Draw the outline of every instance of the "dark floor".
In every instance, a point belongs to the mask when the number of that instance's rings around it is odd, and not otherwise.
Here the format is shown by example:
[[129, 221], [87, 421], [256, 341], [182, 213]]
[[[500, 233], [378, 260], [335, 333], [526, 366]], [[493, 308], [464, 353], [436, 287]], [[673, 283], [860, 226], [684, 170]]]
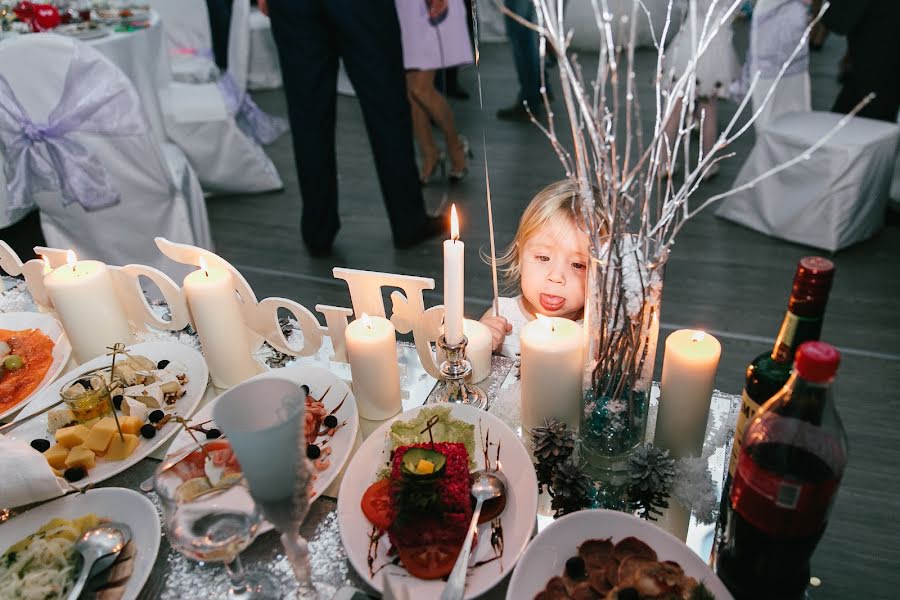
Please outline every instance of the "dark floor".
[[[900, 390], [900, 278], [895, 260], [900, 252], [900, 229], [892, 226], [873, 239], [835, 255], [838, 272], [822, 337], [842, 348], [844, 357], [837, 388], [838, 405], [850, 437], [851, 461], [826, 534], [815, 557], [813, 573], [823, 581], [814, 598], [892, 597], [900, 587], [900, 545], [894, 515], [900, 512], [897, 432]], [[343, 96], [339, 101], [338, 144], [342, 225], [333, 259], [312, 259], [304, 250], [298, 235], [299, 193], [288, 137], [268, 148], [287, 186], [283, 194], [210, 200], [209, 209], [217, 250], [243, 272], [260, 297], [276, 295], [292, 298], [311, 308], [318, 303], [350, 304], [344, 283], [330, 277], [333, 266], [422, 275], [441, 280], [441, 246], [437, 240], [406, 252], [394, 252], [357, 100]], [[784, 312], [796, 260], [813, 250], [775, 240], [715, 218], [710, 210], [684, 228], [667, 266], [662, 317], [665, 331], [687, 326], [708, 328], [721, 340], [724, 349], [716, 385], [727, 392], [740, 393], [746, 362], [770, 346]], [[564, 174], [546, 139], [535, 127], [496, 121], [494, 111], [512, 102], [516, 83], [508, 48], [502, 44], [482, 47], [482, 70], [485, 110], [482, 115], [476, 99], [453, 104], [460, 129], [472, 140], [477, 154], [470, 177], [461, 187], [427, 189], [428, 204], [436, 208], [446, 195], [462, 209], [463, 237], [469, 248], [466, 273], [467, 313], [476, 317], [490, 304], [490, 270], [477, 259], [476, 249], [487, 246], [484, 173], [481, 127], [485, 128], [498, 246], [510, 242], [521, 211], [535, 191]], [[836, 65], [844, 50], [843, 40], [832, 35], [823, 52], [812, 55], [814, 109], [828, 109], [837, 91]], [[753, 141], [748, 137], [733, 146], [738, 156], [723, 165], [722, 175], [701, 190], [703, 196], [727, 189]], [[257, 94], [261, 106], [275, 114], [286, 114], [281, 92]], [[463, 74], [463, 83], [475, 93], [474, 70]], [[734, 105], [722, 102], [720, 123], [734, 111]], [[644, 53], [638, 63], [648, 64], [652, 57]], [[426, 299], [439, 304], [439, 294]]]
[[[823, 581], [813, 598], [896, 598], [900, 587], [900, 530], [893, 519], [900, 511], [900, 449], [895, 437], [900, 427], [900, 300], [900, 228], [890, 226], [876, 237], [833, 256], [838, 272], [828, 309], [823, 338], [841, 347], [844, 356], [838, 379], [837, 402], [850, 438], [851, 461], [833, 512], [831, 523], [814, 559], [813, 573]], [[438, 239], [409, 251], [394, 251], [358, 103], [352, 97], [339, 98], [338, 142], [342, 227], [333, 258], [313, 259], [306, 253], [299, 237], [299, 194], [290, 141], [286, 136], [268, 148], [285, 182], [285, 191], [277, 194], [209, 199], [209, 212], [218, 253], [240, 269], [260, 297], [288, 296], [311, 309], [318, 303], [350, 306], [344, 282], [331, 277], [332, 266], [430, 276], [441, 282], [441, 247]], [[710, 210], [684, 228], [667, 264], [663, 302], [663, 335], [682, 326], [701, 327], [714, 332], [724, 347], [716, 385], [729, 393], [741, 393], [744, 368], [751, 358], [770, 347], [784, 312], [796, 261], [815, 250], [772, 239], [716, 218]], [[517, 87], [509, 49], [504, 45], [482, 46], [482, 72], [486, 110], [479, 112], [473, 71], [462, 73], [463, 84], [473, 92], [473, 100], [454, 104], [459, 127], [473, 141], [476, 157], [470, 177], [460, 186], [427, 188], [428, 203], [435, 209], [446, 195], [462, 209], [462, 236], [468, 245], [466, 280], [467, 314], [479, 316], [491, 302], [490, 270], [477, 259], [477, 250], [487, 244], [483, 156], [489, 160], [498, 248], [511, 241], [520, 213], [535, 191], [564, 174], [545, 137], [533, 126], [496, 121], [494, 111], [512, 102]], [[844, 48], [843, 40], [832, 35], [823, 51], [812, 56], [813, 108], [827, 110], [837, 92], [836, 69]], [[753, 141], [750, 135], [733, 145], [738, 156], [724, 163], [721, 175], [700, 190], [701, 197], [728, 189]], [[284, 96], [277, 90], [255, 95], [262, 108], [275, 114], [286, 115]], [[639, 74], [648, 72], [655, 57], [639, 52]], [[720, 124], [732, 114], [735, 105], [721, 102]], [[430, 305], [442, 302], [435, 292], [426, 299]], [[480, 145], [482, 126], [487, 140], [486, 153]]]

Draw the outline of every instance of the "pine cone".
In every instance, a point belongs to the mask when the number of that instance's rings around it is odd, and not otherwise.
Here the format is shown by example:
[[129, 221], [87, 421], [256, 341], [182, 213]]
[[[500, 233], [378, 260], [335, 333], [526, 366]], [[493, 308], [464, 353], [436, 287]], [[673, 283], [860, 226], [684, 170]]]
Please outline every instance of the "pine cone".
[[590, 505], [594, 489], [592, 480], [585, 471], [585, 464], [573, 457], [571, 457], [559, 465], [552, 477], [552, 487], [553, 499], [550, 506], [554, 509], [554, 516], [557, 517], [586, 508]]
[[675, 478], [674, 459], [669, 456], [668, 450], [662, 450], [649, 443], [636, 449], [629, 460], [629, 484], [628, 491], [629, 503], [632, 509], [637, 511], [640, 517], [651, 520], [656, 520], [654, 515], [658, 516], [662, 514], [661, 509], [669, 508], [668, 500]]
[[532, 445], [535, 457], [540, 462], [549, 460], [555, 462], [562, 462], [572, 454], [575, 444], [575, 433], [568, 428], [566, 424], [556, 419], [546, 420], [544, 426], [535, 427], [532, 432]]

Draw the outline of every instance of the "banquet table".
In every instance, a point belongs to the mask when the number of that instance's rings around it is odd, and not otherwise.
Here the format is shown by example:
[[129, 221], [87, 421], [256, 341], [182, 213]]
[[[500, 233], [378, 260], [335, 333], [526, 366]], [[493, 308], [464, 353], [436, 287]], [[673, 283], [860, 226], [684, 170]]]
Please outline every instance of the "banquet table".
[[[370, 593], [375, 593], [353, 569], [342, 544], [338, 525], [336, 496], [340, 478], [312, 504], [300, 533], [308, 540], [313, 581], [320, 599], [331, 599], [342, 586], [351, 586]], [[223, 589], [227, 581], [226, 571], [220, 563], [199, 563], [185, 557], [171, 547], [163, 529], [160, 547], [149, 578], [138, 598], [142, 599], [185, 600], [210, 598], [210, 590]], [[703, 453], [718, 497], [720, 496], [736, 418], [741, 402], [740, 396], [715, 391], [712, 396]], [[439, 400], [443, 386], [423, 370], [413, 343], [398, 341], [398, 357], [401, 367], [401, 385], [404, 410]], [[259, 569], [272, 574], [284, 588], [286, 598], [298, 588], [292, 570], [283, 552], [277, 532], [271, 531], [261, 534], [240, 556], [246, 570]], [[517, 403], [518, 366], [512, 359], [493, 355], [491, 374], [480, 385], [489, 398], [488, 411], [512, 425], [506, 406]], [[274, 370], [294, 364], [318, 364], [345, 380], [349, 379], [349, 365], [330, 361], [331, 341], [326, 337], [322, 348], [314, 357], [294, 358], [264, 350], [256, 357]], [[167, 444], [160, 450], [119, 474], [99, 483], [96, 487], [118, 487], [139, 491], [141, 483], [152, 476], [167, 448]], [[714, 525], [701, 523], [694, 514], [690, 519], [686, 543], [697, 554], [706, 560], [711, 553]], [[5, 302], [0, 304], [0, 312], [11, 312], [31, 309], [30, 296], [14, 293], [21, 288], [14, 279], [3, 277], [0, 291], [7, 290]], [[659, 398], [659, 385], [654, 383], [648, 415], [647, 441], [652, 441]], [[553, 521], [550, 511], [539, 502], [535, 533]], [[509, 575], [483, 597], [489, 599], [504, 598], [509, 581]], [[222, 392], [210, 383], [198, 410]], [[367, 435], [382, 422], [366, 421], [360, 419], [360, 436]], [[154, 492], [147, 492], [148, 496], [160, 513], [159, 500]], [[21, 509], [4, 515], [14, 517]], [[160, 336], [172, 335], [160, 332]]]

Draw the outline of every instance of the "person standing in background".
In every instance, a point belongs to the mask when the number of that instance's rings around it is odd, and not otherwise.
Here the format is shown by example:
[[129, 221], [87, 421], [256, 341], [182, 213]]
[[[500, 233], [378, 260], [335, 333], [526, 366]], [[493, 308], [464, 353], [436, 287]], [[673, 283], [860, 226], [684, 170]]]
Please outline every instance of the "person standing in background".
[[227, 64], [228, 44], [232, 6], [232, 0], [206, 0], [212, 39], [212, 47], [215, 63], [223, 71], [227, 69]]
[[[541, 93], [541, 58], [539, 52], [539, 38], [537, 32], [523, 25], [506, 14], [504, 19], [520, 87], [516, 102], [510, 106], [497, 111], [496, 115], [500, 120], [530, 122], [529, 109], [537, 118], [544, 114], [544, 105]], [[503, 0], [506, 9], [527, 21], [534, 22], [536, 17], [535, 8], [532, 0]]]
[[473, 54], [467, 24], [467, 14], [462, 0], [395, 0], [402, 38], [403, 54], [408, 94], [412, 113], [413, 128], [421, 156], [420, 179], [423, 185], [428, 184], [439, 167], [443, 169], [445, 157], [438, 149], [433, 136], [431, 122], [434, 121], [444, 134], [451, 167], [449, 177], [451, 183], [460, 182], [468, 173], [467, 157], [470, 152], [467, 139], [458, 133], [452, 109], [435, 87], [435, 70], [473, 62]]
[[296, 163], [302, 198], [301, 230], [304, 242], [313, 256], [324, 256], [330, 252], [339, 228], [337, 173], [335, 140], [338, 58], [342, 58], [360, 103], [396, 248], [408, 248], [440, 234], [444, 228], [443, 219], [426, 213], [415, 163], [410, 106], [407, 100], [400, 30], [394, 3], [386, 0], [258, 0], [259, 10], [269, 16], [282, 68]]
[[900, 108], [900, 38], [895, 31], [900, 20], [900, 0], [831, 0], [831, 5], [824, 15], [823, 20], [829, 31], [847, 36], [847, 68], [843, 81], [843, 86], [832, 108], [832, 112], [847, 113], [870, 93], [875, 92], [875, 98], [859, 112], [858, 116], [892, 122], [896, 122]]

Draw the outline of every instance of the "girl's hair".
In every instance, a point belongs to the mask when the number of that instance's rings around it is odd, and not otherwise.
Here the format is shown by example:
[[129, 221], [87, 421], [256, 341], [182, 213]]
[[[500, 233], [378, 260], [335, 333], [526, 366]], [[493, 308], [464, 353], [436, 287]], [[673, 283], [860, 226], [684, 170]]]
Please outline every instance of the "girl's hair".
[[582, 229], [581, 220], [576, 213], [575, 202], [578, 196], [578, 188], [576, 183], [570, 179], [565, 179], [550, 184], [535, 195], [521, 216], [517, 232], [511, 244], [497, 259], [497, 265], [505, 280], [508, 289], [516, 287], [519, 283], [521, 272], [521, 253], [526, 241], [542, 228], [565, 221]]

